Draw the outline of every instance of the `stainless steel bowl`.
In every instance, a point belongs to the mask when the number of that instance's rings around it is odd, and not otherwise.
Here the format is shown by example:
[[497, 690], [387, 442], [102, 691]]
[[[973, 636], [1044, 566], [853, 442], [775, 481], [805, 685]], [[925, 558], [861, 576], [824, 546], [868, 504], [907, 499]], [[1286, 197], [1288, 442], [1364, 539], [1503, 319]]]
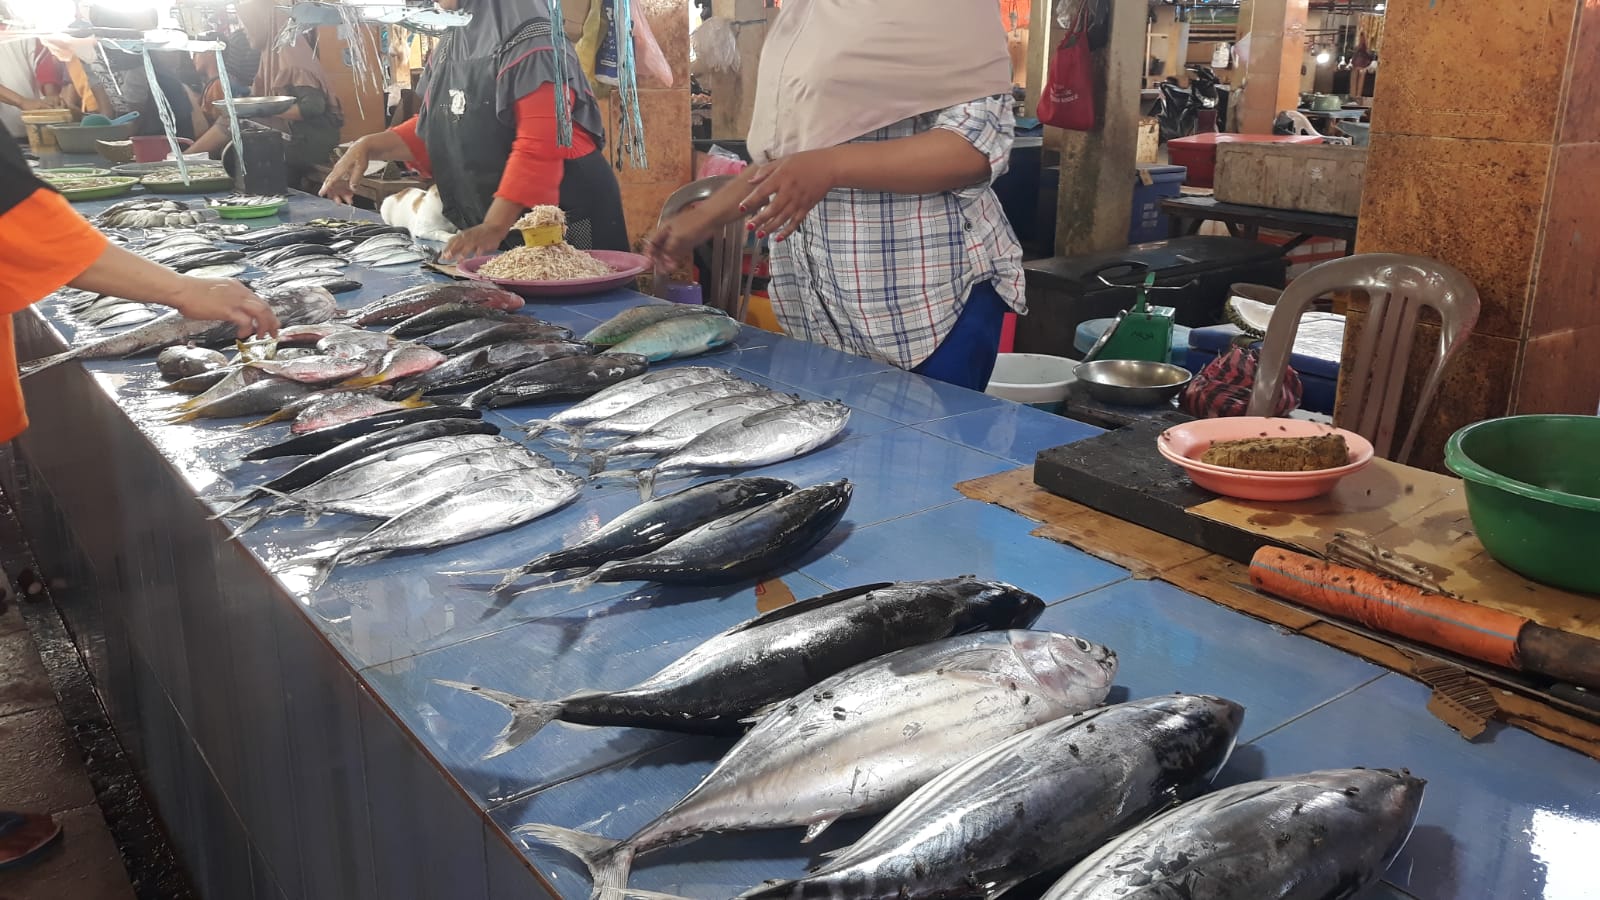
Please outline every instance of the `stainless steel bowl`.
[[1100, 360], [1076, 366], [1075, 373], [1077, 380], [1092, 397], [1104, 403], [1127, 406], [1152, 406], [1167, 402], [1177, 395], [1192, 378], [1191, 373], [1181, 367], [1167, 363], [1135, 360]]
[[[298, 102], [295, 96], [274, 96], [272, 97], [260, 97], [238, 98], [234, 100], [234, 107], [238, 115], [245, 117], [272, 117], [287, 111]], [[225, 109], [225, 105], [219, 101], [217, 105], [219, 109]]]

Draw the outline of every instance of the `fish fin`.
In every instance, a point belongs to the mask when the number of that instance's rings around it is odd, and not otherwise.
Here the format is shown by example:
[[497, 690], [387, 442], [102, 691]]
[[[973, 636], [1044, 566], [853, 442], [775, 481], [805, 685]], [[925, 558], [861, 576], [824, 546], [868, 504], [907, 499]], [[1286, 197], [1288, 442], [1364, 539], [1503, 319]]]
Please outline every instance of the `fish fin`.
[[19, 367], [19, 378], [26, 378], [36, 373], [68, 361], [74, 358], [74, 351], [69, 351], [37, 359]]
[[835, 818], [828, 818], [811, 824], [807, 828], [805, 834], [799, 842], [803, 844], [810, 843], [823, 834], [836, 820]]
[[481, 697], [502, 706], [511, 713], [512, 719], [497, 737], [495, 744], [481, 759], [486, 760], [500, 756], [522, 745], [560, 715], [563, 706], [558, 702], [541, 702], [467, 683], [436, 679], [434, 683]]
[[336, 550], [322, 555], [313, 554], [292, 559], [286, 564], [285, 568], [310, 568], [311, 574], [308, 589], [313, 591], [322, 587], [327, 581], [341, 560], [343, 550]]
[[786, 619], [849, 599], [892, 586], [890, 582], [880, 582], [841, 590], [799, 601], [763, 614], [742, 623], [729, 630], [728, 634], [737, 633]]
[[759, 707], [748, 715], [739, 719], [738, 723], [747, 727], [756, 725], [763, 719], [776, 709], [786, 704], [787, 701], [779, 701]]
[[271, 515], [277, 507], [273, 506], [256, 512], [246, 517], [230, 534], [227, 540], [236, 541]]
[[406, 408], [412, 409], [429, 407], [435, 405], [430, 401], [424, 400], [424, 390], [418, 390], [397, 402]]
[[344, 389], [361, 389], [380, 385], [385, 382], [386, 376], [379, 374], [368, 376], [358, 376], [338, 383], [338, 387]]
[[560, 426], [548, 420], [533, 419], [517, 427], [524, 432], [528, 438], [534, 438], [540, 436], [547, 430], [554, 428], [560, 428]]
[[163, 421], [168, 424], [175, 424], [193, 421], [203, 417], [203, 415], [198, 407], [188, 409], [176, 416], [170, 417]]
[[[854, 848], [854, 844], [845, 846], [816, 854], [818, 860], [824, 860], [831, 861], [845, 855]], [[810, 871], [814, 871], [822, 866], [820, 864], [810, 867]]]
[[293, 414], [288, 412], [284, 409], [280, 409], [267, 417], [245, 424], [245, 428], [251, 429], [286, 420], [293, 417]]
[[609, 461], [609, 454], [604, 449], [596, 452], [590, 457], [589, 464], [589, 476], [594, 477], [599, 475], [605, 471]]
[[655, 467], [639, 469], [637, 479], [641, 501], [647, 501], [653, 498], [658, 471]]
[[634, 855], [634, 849], [628, 844], [600, 836], [552, 825], [526, 824], [512, 830], [513, 835], [519, 837], [531, 837], [571, 855], [580, 861], [590, 871], [593, 882], [592, 900], [615, 900], [626, 895], [626, 886]]
[[498, 594], [507, 590], [529, 574], [533, 574], [533, 563], [513, 569], [503, 571], [501, 580], [493, 587], [492, 592]]

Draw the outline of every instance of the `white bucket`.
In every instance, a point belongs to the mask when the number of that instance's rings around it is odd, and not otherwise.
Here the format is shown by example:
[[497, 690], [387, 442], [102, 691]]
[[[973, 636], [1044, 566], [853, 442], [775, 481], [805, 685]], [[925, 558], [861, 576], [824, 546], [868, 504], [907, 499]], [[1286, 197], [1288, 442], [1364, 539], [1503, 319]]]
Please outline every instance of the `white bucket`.
[[1078, 361], [1058, 356], [1023, 353], [1001, 353], [998, 358], [985, 393], [1052, 412], [1056, 411], [1068, 395]]

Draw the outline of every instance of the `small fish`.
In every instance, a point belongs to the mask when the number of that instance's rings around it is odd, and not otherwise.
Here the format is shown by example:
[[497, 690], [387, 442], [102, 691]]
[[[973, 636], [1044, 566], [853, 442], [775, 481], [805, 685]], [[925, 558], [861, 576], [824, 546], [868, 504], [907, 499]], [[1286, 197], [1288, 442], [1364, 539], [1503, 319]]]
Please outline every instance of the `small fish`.
[[170, 382], [222, 368], [227, 365], [226, 358], [219, 352], [206, 348], [184, 347], [170, 347], [162, 351], [157, 358], [157, 368], [161, 375]]
[[164, 386], [165, 390], [192, 395], [199, 395], [214, 388], [237, 371], [241, 367], [237, 365], [229, 365], [224, 367], [203, 372], [175, 380]]
[[389, 400], [364, 392], [336, 392], [331, 396], [324, 396], [317, 398], [294, 413], [290, 433], [294, 435], [300, 435], [326, 428], [334, 427], [384, 413], [429, 407], [431, 404], [417, 396], [408, 397], [400, 400]]
[[274, 359], [254, 361], [247, 364], [271, 375], [311, 386], [322, 386], [354, 377], [369, 367], [365, 360], [323, 355], [314, 355], [297, 359], [283, 360]]
[[[494, 323], [492, 327], [476, 329], [476, 333], [468, 334], [446, 348], [439, 348], [453, 355], [465, 353], [501, 342], [517, 340], [558, 341], [571, 341], [574, 333], [568, 328], [527, 320], [527, 321]], [[422, 343], [428, 343], [425, 338]]]
[[439, 366], [448, 359], [443, 353], [414, 344], [404, 344], [391, 350], [374, 366], [372, 374], [347, 380], [342, 385], [348, 388], [362, 388], [388, 384], [426, 372]]
[[1380, 877], [1408, 841], [1423, 798], [1425, 782], [1406, 773], [1379, 769], [1344, 769], [1267, 779], [1226, 787], [1189, 802], [1111, 840], [1072, 869], [1045, 894], [1045, 900], [1161, 900], [1172, 896], [1193, 900], [1278, 900], [1355, 897]]
[[583, 479], [553, 467], [522, 468], [482, 478], [418, 504], [330, 554], [311, 561], [311, 589], [320, 587], [339, 564], [369, 562], [397, 552], [422, 550], [462, 543], [528, 523], [568, 505], [582, 493]]
[[718, 309], [701, 305], [674, 304], [663, 302], [642, 305], [621, 312], [601, 324], [584, 336], [584, 340], [600, 346], [612, 346], [620, 343], [651, 326], [668, 319], [701, 315], [725, 315]]
[[335, 334], [355, 331], [358, 330], [349, 325], [335, 322], [326, 322], [313, 325], [301, 325], [282, 328], [276, 338], [278, 345], [282, 347], [297, 346], [315, 347], [321, 340]]
[[234, 418], [259, 414], [277, 410], [287, 403], [304, 396], [312, 391], [311, 387], [296, 381], [270, 376], [229, 394], [208, 402], [195, 405], [169, 421], [174, 422], [186, 422], [201, 418]]
[[711, 832], [803, 827], [810, 842], [837, 820], [888, 810], [923, 785], [977, 753], [1029, 729], [1096, 706], [1106, 698], [1117, 666], [1114, 652], [1079, 638], [1046, 632], [998, 631], [955, 637], [890, 653], [821, 681], [768, 712], [685, 798], [622, 842], [548, 825], [522, 825], [512, 835], [538, 838], [579, 858], [594, 875], [593, 898], [623, 896], [634, 857]]
[[518, 313], [492, 308], [478, 304], [464, 303], [444, 303], [400, 321], [390, 329], [390, 333], [399, 338], [408, 339], [430, 334], [449, 326], [476, 319], [483, 319], [497, 322], [518, 321], [529, 318]]
[[224, 262], [219, 264], [201, 266], [190, 269], [185, 273], [193, 277], [212, 278], [233, 278], [244, 273], [247, 268], [242, 262]]
[[607, 356], [575, 356], [539, 364], [507, 376], [480, 389], [467, 398], [464, 405], [474, 408], [494, 408], [518, 404], [587, 397], [602, 389], [644, 373], [649, 362], [640, 356], [619, 354]]
[[99, 327], [103, 330], [109, 331], [131, 327], [146, 323], [160, 316], [160, 312], [150, 306], [142, 304], [128, 304], [109, 316], [99, 323]]
[[315, 346], [317, 351], [326, 355], [353, 358], [367, 358], [377, 354], [387, 353], [398, 344], [391, 336], [382, 333], [359, 330], [349, 330], [328, 335], [317, 342]]
[[483, 413], [456, 406], [438, 405], [386, 412], [335, 425], [331, 425], [294, 436], [281, 442], [251, 451], [242, 457], [248, 461], [260, 461], [297, 456], [312, 456], [329, 451], [351, 440], [413, 423], [449, 419], [481, 419]]
[[405, 393], [420, 392], [429, 395], [470, 392], [509, 375], [539, 364], [570, 357], [592, 355], [592, 346], [575, 342], [526, 340], [501, 343], [469, 353], [450, 357], [446, 362], [431, 370], [395, 383], [394, 389]]
[[526, 302], [517, 295], [491, 285], [476, 283], [435, 283], [422, 285], [404, 290], [344, 314], [343, 320], [359, 326], [381, 325], [402, 321], [438, 306], [449, 304], [469, 304], [502, 311], [514, 311], [522, 308]]
[[849, 407], [833, 401], [802, 401], [753, 414], [742, 420], [726, 422], [702, 434], [654, 466], [636, 473], [642, 496], [648, 498], [661, 475], [676, 472], [758, 467], [799, 457], [827, 444], [844, 431], [851, 414]]
[[696, 356], [727, 345], [740, 335], [741, 327], [737, 321], [727, 316], [702, 315], [673, 318], [656, 323], [608, 349], [605, 353], [636, 353], [645, 357], [653, 363], [672, 359]]
[[472, 693], [508, 708], [513, 717], [484, 758], [500, 756], [525, 742], [553, 720], [588, 726], [637, 727], [705, 734], [739, 734], [745, 720], [768, 706], [796, 695], [823, 679], [888, 653], [964, 633], [1029, 628], [1045, 610], [1041, 598], [1009, 585], [965, 576], [950, 580], [866, 585], [801, 601], [750, 620], [710, 638], [642, 683], [616, 691], [584, 691], [554, 702], [540, 702], [457, 682], [435, 682]]
[[527, 468], [552, 468], [554, 463], [518, 445], [478, 449], [444, 457], [384, 486], [352, 498], [323, 501], [298, 501], [312, 523], [321, 515], [332, 513], [364, 518], [390, 519], [434, 498], [490, 476]]
[[[241, 365], [213, 371], [224, 373], [211, 387], [179, 405], [178, 410], [187, 410], [208, 404], [258, 382], [266, 380], [271, 377], [264, 371], [245, 365]], [[167, 386], [175, 391], [179, 385], [190, 380], [183, 379]]]
[[662, 420], [646, 431], [605, 448], [590, 455], [590, 475], [604, 471], [609, 461], [621, 457], [640, 455], [658, 456], [676, 451], [708, 431], [727, 422], [743, 420], [756, 413], [800, 402], [800, 396], [764, 390], [709, 400]]
[[584, 436], [596, 432], [609, 434], [634, 435], [643, 433], [670, 416], [708, 401], [741, 395], [761, 388], [740, 378], [716, 380], [689, 385], [648, 398], [613, 415], [582, 427], [572, 426], [567, 429], [575, 442], [581, 441]]
[[675, 368], [650, 372], [622, 382], [599, 392], [549, 419], [528, 421], [522, 428], [531, 437], [537, 437], [550, 428], [565, 430], [570, 427], [586, 425], [613, 415], [652, 397], [689, 385], [721, 380], [740, 380], [728, 369], [698, 366], [684, 366]]

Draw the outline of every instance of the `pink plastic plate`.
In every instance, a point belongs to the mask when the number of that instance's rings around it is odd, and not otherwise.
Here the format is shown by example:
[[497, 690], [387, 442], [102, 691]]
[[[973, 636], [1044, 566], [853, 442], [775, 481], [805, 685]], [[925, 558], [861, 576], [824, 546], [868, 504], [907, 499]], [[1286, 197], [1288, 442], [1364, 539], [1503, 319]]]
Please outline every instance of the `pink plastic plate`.
[[[1374, 450], [1369, 441], [1352, 432], [1317, 423], [1285, 418], [1234, 417], [1200, 420], [1173, 427], [1162, 433], [1156, 442], [1163, 457], [1183, 468], [1196, 485], [1221, 495], [1248, 500], [1283, 502], [1315, 498], [1331, 492], [1341, 479], [1365, 467], [1373, 460]], [[1212, 465], [1199, 461], [1199, 457], [1216, 442], [1267, 437], [1306, 437], [1331, 433], [1342, 434], [1350, 450], [1350, 462], [1345, 466], [1308, 472], [1260, 472]]]
[[650, 261], [642, 255], [618, 251], [590, 250], [589, 254], [615, 270], [612, 275], [597, 278], [563, 281], [524, 281], [493, 278], [479, 273], [479, 269], [498, 255], [476, 257], [459, 263], [458, 269], [469, 278], [489, 282], [523, 296], [531, 298], [555, 298], [592, 295], [628, 285], [640, 274], [651, 267]]

